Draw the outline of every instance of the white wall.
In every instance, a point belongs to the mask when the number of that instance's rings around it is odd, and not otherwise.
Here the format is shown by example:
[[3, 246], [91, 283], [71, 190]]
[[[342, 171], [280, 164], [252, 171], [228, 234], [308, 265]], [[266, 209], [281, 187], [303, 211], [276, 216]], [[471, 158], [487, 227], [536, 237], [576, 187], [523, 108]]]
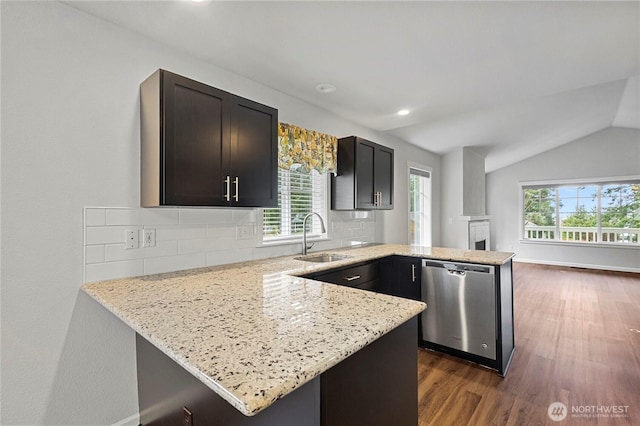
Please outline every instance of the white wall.
[[440, 156], [430, 153], [408, 144], [389, 140], [384, 144], [394, 149], [394, 210], [376, 212], [377, 221], [382, 225], [376, 228], [378, 232], [376, 237], [377, 241], [381, 241], [389, 243], [408, 244], [408, 234], [409, 220], [408, 216], [409, 204], [409, 166], [422, 166], [432, 171], [431, 183], [432, 187], [432, 245], [437, 247], [440, 243], [440, 203], [441, 171]]
[[466, 216], [485, 216], [486, 206], [485, 169], [485, 160], [484, 156], [478, 153], [471, 147], [462, 147], [463, 163], [463, 174], [462, 201], [463, 205], [462, 210], [462, 214]]
[[523, 243], [519, 242], [519, 229], [521, 225], [519, 198], [519, 181], [591, 178], [640, 175], [640, 130], [617, 128], [609, 128], [577, 140], [552, 150], [488, 174], [486, 179], [487, 195], [487, 214], [491, 215], [492, 223], [491, 237], [494, 250], [511, 251], [516, 252], [516, 259], [533, 261], [543, 263], [602, 268], [607, 269], [640, 271], [640, 249], [595, 246], [579, 247], [555, 244]]
[[461, 219], [463, 208], [463, 199], [462, 195], [463, 187], [463, 152], [461, 148], [452, 151], [446, 154], [442, 158], [442, 188], [441, 203], [440, 207], [441, 211], [441, 246], [448, 247], [454, 248], [460, 245], [462, 230], [462, 224]]
[[442, 216], [441, 226], [442, 230], [442, 240], [441, 245], [445, 247], [467, 249], [469, 241], [469, 227], [468, 216], [485, 216], [485, 158], [472, 147], [459, 147], [442, 156], [442, 192], [440, 209]]
[[438, 179], [439, 158], [388, 136], [358, 126], [308, 104], [96, 19], [56, 2], [0, 2], [1, 31], [2, 140], [1, 271], [1, 424], [111, 424], [137, 412], [134, 333], [80, 291], [83, 277], [83, 208], [87, 206], [139, 207], [139, 84], [159, 66], [280, 109], [280, 120], [338, 136], [355, 134], [396, 149], [396, 210], [373, 215], [387, 229], [375, 231], [378, 237], [391, 241], [406, 241], [406, 179], [401, 179], [407, 158], [434, 168], [434, 180]]

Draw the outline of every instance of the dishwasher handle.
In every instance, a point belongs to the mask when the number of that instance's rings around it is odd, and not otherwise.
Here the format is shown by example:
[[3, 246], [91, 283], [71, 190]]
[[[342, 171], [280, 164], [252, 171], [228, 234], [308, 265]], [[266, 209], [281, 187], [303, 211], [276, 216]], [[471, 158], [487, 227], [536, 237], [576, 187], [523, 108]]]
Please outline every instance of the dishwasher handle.
[[448, 270], [450, 273], [462, 276], [466, 275], [467, 272], [474, 272], [479, 273], [494, 274], [494, 266], [475, 264], [456, 262], [437, 261], [431, 260], [423, 259], [422, 267], [427, 267], [442, 268]]

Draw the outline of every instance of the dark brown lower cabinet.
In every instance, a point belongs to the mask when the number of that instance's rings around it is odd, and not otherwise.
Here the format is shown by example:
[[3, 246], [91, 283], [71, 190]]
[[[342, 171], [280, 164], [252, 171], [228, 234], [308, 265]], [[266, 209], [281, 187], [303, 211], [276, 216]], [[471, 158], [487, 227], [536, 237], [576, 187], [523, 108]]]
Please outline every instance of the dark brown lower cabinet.
[[[238, 426], [336, 426], [349, 425], [386, 426], [391, 424], [401, 426], [417, 425], [418, 416], [417, 373], [417, 353], [415, 341], [418, 320], [414, 317], [398, 327], [347, 358], [327, 371], [254, 416], [245, 416], [141, 336], [136, 333], [138, 393], [141, 425]], [[186, 419], [185, 408], [192, 414]]]
[[[421, 301], [422, 259], [417, 257], [394, 255], [359, 264], [306, 275], [303, 277], [331, 283], [350, 286], [395, 296]], [[417, 340], [418, 346], [446, 353], [495, 369], [501, 377], [505, 376], [514, 353], [515, 347], [513, 317], [513, 282], [512, 261], [508, 260], [503, 264], [495, 267], [496, 311], [495, 315], [496, 335], [496, 359], [492, 359], [444, 346], [424, 340], [422, 331], [423, 323], [421, 318], [418, 325]], [[420, 317], [425, 314], [421, 312]]]
[[321, 402], [322, 426], [344, 426], [365, 425], [369, 426], [406, 425], [417, 425], [418, 420], [417, 355], [416, 341], [417, 327], [417, 316], [407, 322], [358, 352], [352, 355], [325, 373], [321, 377]]

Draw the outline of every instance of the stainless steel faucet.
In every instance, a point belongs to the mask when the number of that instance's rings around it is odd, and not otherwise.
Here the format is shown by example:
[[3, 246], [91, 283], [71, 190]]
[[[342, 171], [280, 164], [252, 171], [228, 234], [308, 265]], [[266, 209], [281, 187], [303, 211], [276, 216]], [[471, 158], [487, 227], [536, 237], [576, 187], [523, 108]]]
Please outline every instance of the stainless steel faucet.
[[311, 248], [312, 245], [308, 247], [307, 244], [307, 231], [306, 224], [307, 220], [310, 216], [315, 215], [319, 218], [321, 227], [321, 232], [325, 234], [326, 230], [323, 219], [322, 218], [319, 214], [315, 212], [311, 212], [304, 217], [303, 222], [303, 238], [302, 251], [302, 255], [306, 255], [307, 253], [307, 249]]

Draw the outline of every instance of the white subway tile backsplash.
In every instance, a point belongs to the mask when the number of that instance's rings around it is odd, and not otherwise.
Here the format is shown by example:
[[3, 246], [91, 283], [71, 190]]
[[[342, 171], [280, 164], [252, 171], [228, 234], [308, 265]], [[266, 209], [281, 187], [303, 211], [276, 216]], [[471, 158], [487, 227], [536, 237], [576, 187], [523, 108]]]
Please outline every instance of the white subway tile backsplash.
[[156, 227], [156, 241], [176, 240], [199, 239], [207, 237], [207, 227], [203, 225], [176, 225], [168, 227]]
[[105, 262], [105, 245], [92, 245], [85, 247], [85, 264], [100, 263]]
[[85, 226], [104, 226], [106, 223], [106, 209], [102, 208], [85, 208]]
[[106, 225], [112, 226], [123, 225], [141, 225], [141, 221], [139, 217], [141, 213], [139, 209], [122, 208], [120, 209], [108, 209], [106, 213]]
[[263, 259], [265, 258], [283, 256], [297, 254], [301, 253], [301, 249], [302, 245], [300, 242], [296, 244], [280, 245], [273, 246], [269, 246], [257, 247], [254, 251], [254, 259]]
[[167, 225], [178, 224], [178, 213], [177, 209], [152, 208], [148, 209], [132, 208], [115, 208], [106, 210], [106, 224], [110, 226], [125, 225], [140, 225], [138, 226]]
[[179, 209], [179, 224], [233, 224], [233, 214], [232, 210], [226, 209]]
[[[132, 208], [87, 207], [84, 211], [85, 259], [85, 282], [165, 272], [273, 257], [297, 254], [301, 252], [301, 243], [262, 246], [261, 219], [262, 209]], [[375, 214], [371, 212], [328, 212], [327, 223], [331, 239], [318, 241], [311, 251], [323, 251], [351, 245], [355, 241], [372, 243], [375, 239]], [[125, 232], [129, 229], [156, 229], [156, 246], [125, 250]]]
[[219, 238], [204, 238], [196, 240], [188, 240], [180, 241], [180, 254], [203, 252], [218, 250], [227, 250], [234, 247], [235, 240], [229, 237], [223, 237]]
[[207, 238], [216, 238], [214, 239], [223, 238], [231, 238], [235, 239], [236, 233], [235, 225], [227, 225], [223, 226], [215, 225], [207, 225]]
[[141, 224], [147, 227], [151, 227], [159, 225], [179, 225], [179, 209], [175, 208], [146, 208], [141, 210], [140, 216]]
[[348, 222], [347, 229], [350, 230], [359, 230], [363, 228], [363, 222], [359, 221]]
[[135, 249], [125, 249], [125, 244], [111, 244], [105, 246], [105, 261], [110, 262], [114, 261], [138, 259], [142, 259], [155, 257], [174, 256], [178, 254], [178, 241], [157, 241], [155, 247], [142, 247]]
[[179, 270], [197, 268], [206, 266], [206, 253], [195, 253], [184, 255], [172, 256], [144, 259], [144, 275], [176, 271]]
[[253, 253], [254, 249], [252, 248], [243, 248], [235, 250], [226, 250], [210, 252], [206, 253], [207, 266], [212, 266], [231, 263], [241, 262], [245, 261], [252, 260], [254, 255]]
[[140, 229], [139, 227], [131, 226], [106, 226], [102, 227], [87, 227], [85, 235], [85, 244], [87, 245], [108, 244], [125, 243], [125, 231], [129, 229]]
[[85, 282], [91, 282], [122, 278], [140, 276], [144, 274], [143, 264], [143, 260], [128, 260], [130, 261], [110, 262], [90, 264], [85, 266]]
[[258, 213], [262, 216], [262, 209], [234, 209], [232, 212], [233, 223], [256, 223], [256, 216]]

